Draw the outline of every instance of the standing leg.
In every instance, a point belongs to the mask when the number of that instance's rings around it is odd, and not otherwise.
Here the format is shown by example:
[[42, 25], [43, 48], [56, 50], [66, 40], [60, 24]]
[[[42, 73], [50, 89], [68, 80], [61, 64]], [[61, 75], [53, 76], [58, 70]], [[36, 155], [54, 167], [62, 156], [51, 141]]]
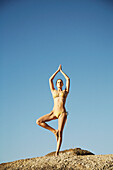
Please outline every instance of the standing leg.
[[56, 157], [59, 153], [59, 152], [61, 146], [62, 140], [63, 131], [64, 127], [67, 117], [66, 113], [63, 113], [59, 116], [58, 121], [58, 139], [57, 144]]
[[57, 140], [58, 138], [58, 130], [56, 130], [50, 126], [46, 123], [44, 122], [46, 122], [57, 119], [57, 117], [52, 113], [54, 112], [50, 112], [50, 113], [43, 116], [38, 119], [37, 119], [36, 123], [40, 126], [49, 130], [55, 134], [56, 138]]

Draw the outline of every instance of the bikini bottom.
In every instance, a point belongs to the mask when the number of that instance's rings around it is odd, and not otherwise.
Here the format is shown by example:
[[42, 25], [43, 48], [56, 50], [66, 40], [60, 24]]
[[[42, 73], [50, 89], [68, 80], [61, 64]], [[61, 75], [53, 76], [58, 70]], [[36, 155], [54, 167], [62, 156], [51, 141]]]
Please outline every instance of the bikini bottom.
[[62, 113], [66, 113], [67, 116], [68, 114], [68, 112], [66, 112], [62, 111], [64, 112], [59, 112], [55, 113], [55, 115], [58, 119], [59, 117]]

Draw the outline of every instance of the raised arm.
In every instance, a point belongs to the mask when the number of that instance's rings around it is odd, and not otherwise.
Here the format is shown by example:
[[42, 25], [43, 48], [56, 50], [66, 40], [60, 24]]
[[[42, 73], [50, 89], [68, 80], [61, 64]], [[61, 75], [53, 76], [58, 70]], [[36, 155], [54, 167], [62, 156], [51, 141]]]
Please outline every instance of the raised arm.
[[53, 80], [56, 75], [60, 70], [61, 69], [61, 65], [60, 65], [57, 71], [49, 78], [49, 82], [51, 91], [52, 91], [56, 88], [54, 88]]
[[61, 68], [60, 71], [62, 73], [66, 80], [66, 90], [69, 94], [70, 83], [70, 79], [62, 70]]

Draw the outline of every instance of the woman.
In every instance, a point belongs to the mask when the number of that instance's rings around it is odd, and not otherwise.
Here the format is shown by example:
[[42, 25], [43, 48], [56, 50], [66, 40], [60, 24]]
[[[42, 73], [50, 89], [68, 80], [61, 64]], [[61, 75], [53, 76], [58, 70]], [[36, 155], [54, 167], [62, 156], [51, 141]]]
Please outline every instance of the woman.
[[[43, 116], [38, 119], [37, 119], [36, 123], [40, 126], [49, 130], [54, 133], [55, 137], [56, 135], [57, 142], [56, 157], [59, 153], [59, 152], [61, 146], [62, 140], [63, 129], [67, 118], [67, 113], [65, 108], [65, 104], [67, 96], [69, 92], [70, 84], [70, 80], [68, 76], [62, 71], [61, 65], [60, 65], [57, 71], [50, 77], [49, 81], [50, 87], [53, 97], [54, 101], [54, 105], [53, 109], [50, 113]], [[59, 72], [61, 72], [64, 76], [66, 80], [66, 86], [65, 90], [62, 90], [63, 85], [63, 81], [60, 79], [59, 79], [56, 81], [57, 91], [54, 87], [53, 80], [56, 75]], [[52, 120], [56, 120], [54, 119], [58, 119], [58, 130], [53, 128], [46, 123], [44, 123]]]

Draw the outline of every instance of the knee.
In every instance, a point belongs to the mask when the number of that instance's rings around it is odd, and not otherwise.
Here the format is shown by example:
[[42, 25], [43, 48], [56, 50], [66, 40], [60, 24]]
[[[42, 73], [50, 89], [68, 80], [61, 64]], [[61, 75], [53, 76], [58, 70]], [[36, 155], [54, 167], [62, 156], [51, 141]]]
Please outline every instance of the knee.
[[59, 137], [62, 137], [62, 131], [59, 130]]
[[41, 120], [39, 119], [37, 119], [36, 122], [36, 124], [40, 125], [41, 124]]

